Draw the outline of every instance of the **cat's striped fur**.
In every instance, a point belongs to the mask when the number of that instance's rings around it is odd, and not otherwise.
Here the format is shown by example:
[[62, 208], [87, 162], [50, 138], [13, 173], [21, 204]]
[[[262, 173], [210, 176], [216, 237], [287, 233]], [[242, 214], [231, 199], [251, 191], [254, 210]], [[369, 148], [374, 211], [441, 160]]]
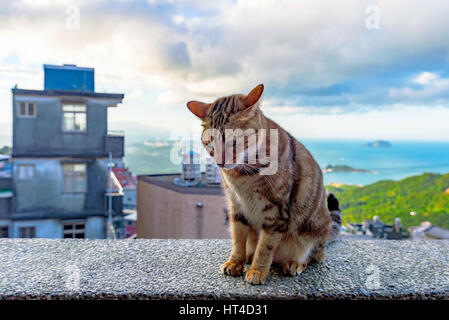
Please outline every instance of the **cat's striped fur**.
[[[338, 201], [332, 194], [327, 197], [323, 184], [322, 171], [308, 150], [285, 130], [264, 115], [259, 106], [264, 85], [259, 85], [247, 95], [237, 94], [221, 98], [210, 104], [194, 101], [188, 102], [188, 108], [202, 120], [204, 129], [214, 128], [222, 131], [226, 129], [274, 129], [278, 130], [278, 150], [270, 150], [269, 140], [267, 144], [267, 152], [278, 152], [278, 171], [272, 175], [260, 175], [259, 171], [263, 164], [248, 165], [244, 164], [220, 169], [224, 188], [229, 204], [229, 210], [233, 247], [229, 260], [222, 267], [223, 273], [234, 276], [242, 276], [245, 262], [252, 264], [246, 274], [246, 281], [252, 284], [263, 284], [266, 280], [272, 263], [281, 264], [285, 275], [297, 275], [312, 261], [324, 261], [327, 242], [335, 239], [339, 235], [341, 224], [341, 216]], [[212, 153], [215, 159], [222, 159], [222, 155]], [[212, 142], [203, 138], [203, 142], [206, 146]], [[249, 145], [245, 141], [245, 149]]]

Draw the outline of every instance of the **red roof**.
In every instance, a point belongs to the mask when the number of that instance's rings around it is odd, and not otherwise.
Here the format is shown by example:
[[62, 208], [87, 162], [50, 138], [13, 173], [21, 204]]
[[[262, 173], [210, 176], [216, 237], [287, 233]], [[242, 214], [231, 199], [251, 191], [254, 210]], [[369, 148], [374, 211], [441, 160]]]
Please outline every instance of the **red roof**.
[[124, 168], [122, 168], [116, 167], [112, 169], [116, 177], [120, 183], [123, 188], [131, 188], [136, 187], [137, 184], [136, 177], [133, 177], [131, 172]]

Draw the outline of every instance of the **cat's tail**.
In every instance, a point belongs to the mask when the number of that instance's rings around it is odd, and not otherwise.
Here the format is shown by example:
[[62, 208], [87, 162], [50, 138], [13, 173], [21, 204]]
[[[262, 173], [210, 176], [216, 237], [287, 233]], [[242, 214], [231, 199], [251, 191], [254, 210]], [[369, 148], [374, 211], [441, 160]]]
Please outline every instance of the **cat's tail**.
[[331, 242], [337, 239], [340, 233], [341, 229], [341, 222], [342, 224], [341, 218], [342, 216], [338, 200], [333, 193], [332, 195], [332, 193], [328, 195], [327, 200], [328, 209], [330, 213], [332, 219], [331, 232], [329, 237], [328, 242]]

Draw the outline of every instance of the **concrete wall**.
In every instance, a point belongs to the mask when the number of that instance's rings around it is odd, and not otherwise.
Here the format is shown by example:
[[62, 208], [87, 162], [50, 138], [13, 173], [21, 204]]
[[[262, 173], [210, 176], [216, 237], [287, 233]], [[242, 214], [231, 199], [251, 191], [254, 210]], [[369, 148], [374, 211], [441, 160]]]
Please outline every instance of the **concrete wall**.
[[15, 238], [19, 238], [19, 228], [24, 227], [36, 227], [36, 238], [46, 238], [55, 239], [62, 238], [63, 233], [63, 227], [57, 219], [48, 219], [46, 220], [41, 220], [19, 221], [13, 222], [12, 231], [10, 237]]
[[[44, 156], [48, 157], [55, 156], [72, 156], [76, 155], [89, 156], [105, 156], [105, 138], [107, 131], [107, 113], [108, 101], [99, 99], [75, 98], [71, 100], [62, 100], [65, 98], [55, 97], [48, 97], [26, 96], [14, 95], [13, 100], [13, 156]], [[74, 101], [72, 100], [87, 103], [87, 131], [84, 133], [64, 133], [62, 129], [62, 105], [61, 101]], [[18, 117], [19, 103], [20, 101], [27, 102], [34, 102], [36, 107], [36, 117]]]
[[[180, 193], [139, 180], [137, 194], [137, 209], [138, 213], [137, 228], [137, 238], [159, 238], [166, 239], [173, 238], [178, 239], [183, 238], [190, 239], [202, 238], [206, 239], [221, 238], [230, 238], [224, 210], [226, 206], [224, 195], [212, 195]], [[200, 208], [197, 207], [197, 202], [202, 202], [204, 207]]]
[[[14, 160], [13, 165], [14, 187], [14, 213], [40, 211], [48, 211], [81, 212], [87, 210], [102, 213], [106, 211], [105, 200], [107, 169], [107, 159], [82, 159], [76, 160], [87, 164], [87, 192], [83, 193], [63, 193], [63, 173], [61, 163], [69, 159], [28, 159], [20, 158]], [[35, 168], [35, 177], [31, 180], [19, 180], [18, 169], [20, 164], [34, 164]]]
[[[45, 219], [41, 220], [36, 220], [16, 221], [10, 222], [6, 220], [0, 220], [0, 225], [10, 225], [10, 238], [19, 238], [19, 228], [24, 227], [36, 227], [36, 238], [60, 239], [63, 238], [63, 223], [68, 221], [56, 219]], [[79, 220], [85, 222], [85, 239], [104, 239], [106, 236], [106, 217], [90, 217], [85, 220]]]
[[9, 218], [12, 210], [12, 197], [0, 197], [0, 218]]
[[0, 177], [0, 190], [5, 189], [11, 189], [12, 187], [12, 178], [8, 178]]
[[[284, 305], [299, 309], [307, 304], [292, 304], [293, 300], [321, 300], [333, 309], [337, 303], [352, 300], [384, 300], [379, 302], [385, 305], [386, 300], [449, 300], [449, 241], [392, 241], [388, 240], [356, 241], [337, 241], [329, 245], [325, 262], [311, 265], [299, 275], [294, 277], [282, 276], [278, 268], [271, 268], [266, 284], [257, 286], [246, 285], [244, 277], [229, 277], [220, 272], [220, 267], [228, 258], [232, 248], [232, 240], [161, 240], [115, 241], [69, 241], [36, 239], [25, 241], [2, 239], [0, 243], [0, 300], [16, 299], [35, 300], [110, 300], [130, 299], [135, 300], [229, 300], [215, 304], [235, 304], [230, 300], [242, 300], [239, 305], [252, 304], [251, 300], [265, 300], [259, 305], [270, 304], [269, 300], [277, 300], [276, 308], [268, 307], [268, 313], [273, 315], [280, 309], [279, 300], [289, 300]], [[168, 308], [165, 302], [162, 311], [165, 319], [183, 319], [178, 307]], [[239, 317], [220, 317], [224, 312], [214, 312], [210, 318], [246, 318], [238, 307]], [[416, 306], [418, 311], [419, 301], [399, 301], [404, 306]], [[339, 314], [356, 313], [345, 305]], [[367, 312], [382, 312], [381, 308], [371, 308], [367, 305]], [[178, 301], [176, 305], [184, 305], [190, 301]], [[433, 305], [427, 309], [429, 315], [435, 309]], [[79, 285], [71, 285], [74, 279], [79, 280]], [[194, 319], [198, 317], [186, 315], [185, 319]], [[312, 303], [311, 308], [317, 309], [318, 303]]]
[[88, 239], [102, 239], [106, 238], [106, 218], [102, 217], [90, 217], [86, 219], [85, 238]]

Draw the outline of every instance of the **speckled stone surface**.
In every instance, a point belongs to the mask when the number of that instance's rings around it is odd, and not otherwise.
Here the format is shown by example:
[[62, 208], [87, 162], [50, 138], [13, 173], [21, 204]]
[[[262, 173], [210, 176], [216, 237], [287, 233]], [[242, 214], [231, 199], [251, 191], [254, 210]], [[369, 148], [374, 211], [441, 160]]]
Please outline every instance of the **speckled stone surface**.
[[243, 277], [232, 277], [221, 274], [220, 266], [227, 259], [232, 243], [228, 240], [94, 240], [0, 239], [0, 299], [236, 299], [435, 299], [440, 298], [449, 299], [449, 241], [339, 241], [329, 245], [327, 260], [322, 264], [311, 265], [301, 275], [294, 277], [283, 277], [278, 269], [274, 268], [267, 283], [261, 286], [246, 285]]

